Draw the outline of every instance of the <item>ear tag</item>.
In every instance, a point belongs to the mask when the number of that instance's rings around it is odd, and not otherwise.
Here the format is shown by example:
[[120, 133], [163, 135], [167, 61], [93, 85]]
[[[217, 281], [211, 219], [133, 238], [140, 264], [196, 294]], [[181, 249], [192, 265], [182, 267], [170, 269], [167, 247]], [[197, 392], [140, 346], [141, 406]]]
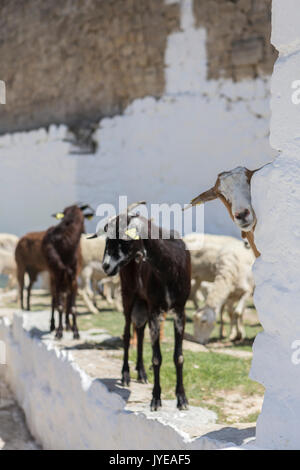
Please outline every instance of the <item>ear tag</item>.
[[60, 212], [58, 212], [55, 217], [59, 220], [64, 218], [64, 214]]
[[89, 220], [92, 220], [94, 216], [92, 215], [88, 215], [85, 217]]
[[136, 228], [130, 228], [132, 229], [127, 229], [125, 232], [126, 235], [130, 238], [134, 240], [139, 240], [140, 238], [138, 234], [137, 233]]

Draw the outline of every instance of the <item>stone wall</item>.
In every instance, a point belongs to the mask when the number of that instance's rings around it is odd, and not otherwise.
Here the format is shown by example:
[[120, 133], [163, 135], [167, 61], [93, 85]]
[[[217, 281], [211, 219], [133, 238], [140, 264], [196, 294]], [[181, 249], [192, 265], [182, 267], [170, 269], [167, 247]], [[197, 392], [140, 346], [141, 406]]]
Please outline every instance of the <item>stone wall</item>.
[[[165, 90], [165, 56], [169, 35], [180, 30], [180, 6], [176, 0], [63, 0], [57, 3], [50, 0], [5, 0], [1, 2], [0, 29], [1, 79], [7, 83], [7, 105], [0, 108], [0, 133], [31, 129], [55, 123], [65, 123], [76, 132], [79, 127], [89, 129], [91, 124], [106, 116], [118, 115], [135, 99], [147, 96], [161, 97]], [[208, 79], [223, 77], [232, 79], [251, 78], [271, 73], [275, 57], [274, 50], [270, 44], [270, 0], [194, 0], [193, 4], [196, 27], [206, 28], [207, 36]]]
[[51, 0], [9, 0], [1, 2], [0, 35], [1, 78], [7, 83], [7, 105], [0, 109], [0, 132], [29, 129], [54, 123], [64, 123], [72, 125], [89, 121], [98, 121], [101, 117], [120, 113], [133, 99], [149, 95], [159, 97], [164, 91], [164, 55], [168, 35], [179, 28], [179, 9], [177, 4], [166, 5], [164, 0], [66, 0], [55, 2]]
[[197, 26], [205, 27], [207, 31], [208, 78], [217, 78], [224, 77], [239, 80], [246, 77], [253, 78], [272, 73], [273, 67], [277, 54], [270, 42], [271, 26], [271, 0], [194, 0], [194, 10]]

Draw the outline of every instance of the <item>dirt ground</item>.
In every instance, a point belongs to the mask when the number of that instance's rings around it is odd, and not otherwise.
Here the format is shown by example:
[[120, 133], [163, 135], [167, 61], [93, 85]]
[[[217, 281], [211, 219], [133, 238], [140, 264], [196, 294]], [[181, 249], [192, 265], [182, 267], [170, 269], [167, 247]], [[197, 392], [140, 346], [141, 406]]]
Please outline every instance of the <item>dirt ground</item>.
[[20, 407], [17, 404], [11, 392], [6, 384], [0, 382], [0, 450], [37, 450], [39, 447], [30, 434], [26, 425], [24, 414]]

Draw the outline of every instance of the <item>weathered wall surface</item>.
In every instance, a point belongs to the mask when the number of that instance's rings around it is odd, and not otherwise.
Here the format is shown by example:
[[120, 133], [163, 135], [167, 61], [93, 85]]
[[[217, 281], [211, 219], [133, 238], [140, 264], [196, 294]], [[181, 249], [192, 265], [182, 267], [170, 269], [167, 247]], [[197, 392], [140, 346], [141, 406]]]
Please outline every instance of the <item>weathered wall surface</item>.
[[[197, 3], [192, 0], [170, 0], [156, 4], [171, 16], [165, 43], [161, 50], [163, 61], [159, 67], [162, 74], [159, 86], [159, 100], [154, 89], [143, 86], [142, 93], [150, 96], [134, 99], [120, 114], [102, 119], [96, 123], [93, 134], [85, 134], [92, 139], [94, 153], [90, 153], [90, 147], [71, 145], [70, 141], [78, 141], [65, 125], [23, 133], [6, 134], [0, 140], [0, 195], [2, 202], [2, 230], [22, 234], [26, 231], [44, 229], [54, 221], [48, 215], [75, 201], [87, 201], [96, 206], [101, 202], [117, 204], [119, 195], [127, 195], [129, 201], [145, 199], [150, 203], [187, 203], [194, 196], [214, 184], [217, 173], [241, 165], [254, 169], [273, 158], [269, 143], [269, 76], [260, 74], [254, 79], [249, 77], [235, 82], [234, 77], [224, 78], [208, 78], [212, 56], [208, 48], [210, 29], [199, 25], [199, 13], [195, 13]], [[221, 233], [239, 236], [239, 232], [230, 219], [223, 205], [216, 201], [205, 205], [205, 231], [212, 233]], [[39, 94], [43, 87], [43, 67], [37, 80], [30, 84], [40, 98], [44, 96], [46, 100], [38, 104], [39, 111], [56, 120], [56, 116], [48, 114], [49, 106], [46, 90]], [[101, 113], [102, 108], [97, 95], [91, 100], [71, 102], [89, 115], [91, 105]], [[53, 111], [67, 110], [68, 96], [78, 98], [74, 81], [74, 87], [67, 88], [65, 105], [62, 94], [58, 104], [53, 97]], [[31, 127], [35, 114], [26, 113], [27, 104], [20, 115]], [[6, 123], [3, 112], [10, 116], [8, 104], [0, 107], [0, 122]], [[7, 102], [15, 96], [8, 83]], [[113, 74], [107, 84], [122, 83]], [[92, 75], [94, 79], [102, 76], [97, 68]], [[103, 96], [107, 99], [112, 96], [107, 88]], [[228, 35], [233, 26], [226, 20]], [[95, 224], [89, 224], [87, 230], [93, 230]], [[74, 57], [73, 65], [82, 63]], [[49, 61], [56, 59], [55, 50]], [[203, 2], [207, 7], [215, 2]], [[137, 52], [138, 57], [144, 57], [143, 52]], [[88, 68], [83, 67], [83, 77]]]
[[207, 31], [207, 48], [208, 78], [219, 78], [224, 77], [239, 80], [243, 78], [254, 78], [267, 74], [271, 74], [276, 56], [276, 51], [270, 42], [271, 26], [271, 0], [211, 0], [207, 1], [194, 0], [194, 9], [197, 27], [205, 27]]
[[[293, 102], [294, 81], [299, 79], [300, 47], [300, 34], [299, 30], [300, 16], [299, 2], [295, 0], [273, 0], [273, 20], [272, 41], [279, 52], [272, 79], [272, 96], [271, 145], [282, 153], [272, 163], [256, 174], [252, 180], [252, 197], [258, 221], [254, 238], [262, 256], [256, 261], [254, 273], [256, 282], [255, 302], [264, 331], [255, 340], [251, 377], [264, 385], [266, 390], [262, 411], [257, 423], [256, 442], [260, 448], [287, 449], [299, 449], [300, 437], [300, 371], [299, 367], [300, 337], [299, 306], [300, 299], [299, 282], [300, 250], [299, 238], [300, 234], [299, 210], [300, 206], [300, 114], [299, 103]], [[299, 94], [299, 81], [297, 86]]]
[[150, 95], [160, 97], [164, 89], [164, 54], [168, 34], [179, 28], [179, 10], [176, 4], [166, 5], [163, 0], [63, 0], [57, 3], [50, 0], [10, 0], [1, 2], [0, 19], [0, 39], [1, 79], [6, 82], [8, 99], [6, 107], [0, 109], [0, 132], [29, 129], [56, 123], [64, 123], [68, 124], [94, 122], [104, 116], [120, 113], [133, 99]]
[[[207, 80], [206, 30], [196, 27], [192, 0], [185, 0], [180, 3], [180, 30], [169, 35], [165, 55], [165, 90], [159, 101], [152, 97], [134, 100], [124, 111], [123, 115], [102, 119], [93, 137], [98, 147], [94, 154], [84, 155], [70, 154], [71, 145], [67, 142], [69, 133], [65, 126], [51, 127], [50, 131], [42, 130], [3, 136], [0, 140], [1, 171], [0, 176], [0, 198], [4, 201], [2, 230], [21, 234], [27, 231], [43, 229], [53, 222], [49, 214], [77, 200], [90, 202], [95, 206], [102, 202], [117, 204], [119, 195], [127, 195], [129, 201], [145, 199], [149, 202], [186, 203], [195, 195], [213, 185], [218, 172], [240, 165], [255, 168], [271, 160], [271, 151], [268, 140], [269, 124], [269, 77], [243, 80], [235, 84], [231, 79]], [[223, 205], [216, 201], [205, 205], [205, 231], [212, 233], [240, 235]], [[87, 230], [93, 230], [94, 224], [90, 224]]]
[[[5, 108], [0, 108], [0, 132], [31, 129], [55, 123], [62, 123], [73, 126], [87, 126], [103, 117], [121, 113], [135, 99], [147, 96], [162, 97], [165, 87], [165, 54], [169, 34], [180, 30], [180, 9], [177, 1], [151, 0], [65, 0], [58, 2], [47, 0], [7, 0], [0, 3], [0, 39], [1, 79], [6, 82], [8, 99]], [[194, 11], [197, 28], [205, 28], [207, 32], [207, 74], [209, 79], [224, 77], [238, 80], [245, 77], [252, 78], [271, 73], [275, 57], [274, 50], [270, 44], [270, 0], [194, 0]]]
[[24, 1], [14, 0], [1, 2], [0, 33], [1, 78], [6, 82], [8, 98], [6, 108], [0, 110], [1, 132], [34, 128], [54, 123], [74, 124], [78, 122], [95, 121], [104, 116], [119, 113], [135, 98], [151, 95], [160, 97], [164, 88], [164, 54], [168, 34], [177, 29], [179, 25], [179, 14], [178, 5], [165, 5], [164, 0], [64, 0], [59, 2], [34, 0]]

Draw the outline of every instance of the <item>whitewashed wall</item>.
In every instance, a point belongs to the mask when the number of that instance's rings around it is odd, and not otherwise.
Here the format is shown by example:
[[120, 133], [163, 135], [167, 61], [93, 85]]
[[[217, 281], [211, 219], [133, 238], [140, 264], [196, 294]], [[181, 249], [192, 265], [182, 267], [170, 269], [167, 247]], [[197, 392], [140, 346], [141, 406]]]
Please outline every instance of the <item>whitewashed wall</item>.
[[255, 302], [264, 331], [257, 336], [254, 345], [254, 355], [251, 373], [251, 377], [265, 385], [266, 391], [262, 411], [257, 424], [257, 446], [264, 448], [287, 449], [300, 449], [300, 320], [299, 316], [300, 294], [300, 133], [300, 105], [292, 103], [293, 90], [292, 83], [300, 78], [300, 9], [298, 0], [273, 0], [273, 19], [272, 42], [279, 52], [272, 79], [272, 98], [271, 145], [282, 153], [274, 161], [254, 176], [252, 186], [252, 195], [258, 220], [255, 237], [261, 256], [255, 263]]
[[142, 413], [134, 413], [125, 409], [126, 402], [117, 394], [108, 390], [101, 380], [93, 379], [84, 372], [73, 359], [71, 352], [58, 350], [51, 341], [41, 340], [33, 335], [31, 330], [36, 320], [32, 320], [32, 313], [28, 314], [14, 314], [11, 324], [7, 317], [0, 319], [0, 340], [6, 343], [7, 366], [0, 366], [0, 380], [5, 380], [9, 385], [25, 413], [28, 427], [33, 436], [44, 449], [72, 450], [113, 449], [121, 450], [132, 449], [178, 449], [189, 449], [206, 450], [219, 449], [230, 445], [205, 436], [194, 439], [174, 426], [148, 418]]
[[[194, 196], [214, 183], [217, 173], [242, 164], [252, 169], [269, 161], [272, 155], [268, 140], [269, 118], [269, 79], [246, 80], [235, 84], [229, 80], [206, 81], [206, 30], [195, 28], [191, 0], [173, 0], [181, 3], [181, 31], [169, 35], [165, 56], [166, 87], [164, 96], [159, 100], [149, 97], [135, 101], [128, 107], [123, 115], [100, 121], [100, 128], [95, 137], [100, 146], [95, 155], [69, 155], [69, 144], [63, 141], [67, 129], [63, 127], [5, 136], [0, 139], [0, 166], [1, 230], [21, 234], [29, 230], [42, 229], [51, 224], [50, 214], [68, 204], [80, 200], [96, 205], [102, 202], [116, 203], [119, 194], [127, 195], [129, 200], [145, 199], [149, 202], [172, 202], [186, 203]], [[207, 232], [233, 234], [239, 233], [219, 202], [212, 202], [205, 207], [205, 228]]]

